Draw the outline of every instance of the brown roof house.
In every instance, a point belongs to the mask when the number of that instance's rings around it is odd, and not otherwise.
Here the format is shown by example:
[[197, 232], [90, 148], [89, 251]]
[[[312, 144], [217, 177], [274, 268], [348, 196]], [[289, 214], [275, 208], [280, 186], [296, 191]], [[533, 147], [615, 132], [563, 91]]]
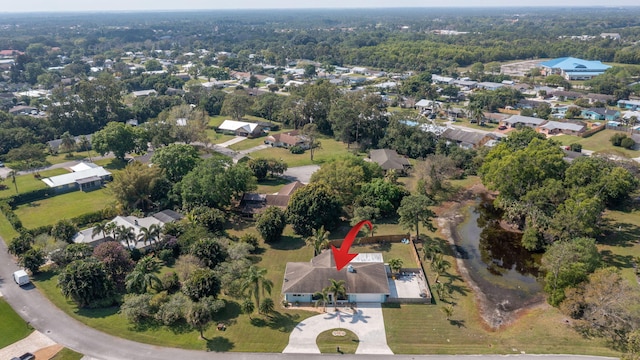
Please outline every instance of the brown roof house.
[[387, 149], [377, 149], [373, 150], [370, 150], [369, 155], [370, 160], [380, 165], [384, 171], [391, 170], [395, 170], [401, 173], [406, 173], [406, 171], [411, 165], [407, 159], [399, 155], [395, 150]]
[[267, 136], [264, 142], [266, 144], [275, 147], [289, 148], [294, 146], [298, 146], [306, 150], [309, 148], [309, 144], [307, 140], [297, 131], [291, 131], [289, 132], [276, 134]]
[[262, 212], [267, 208], [271, 206], [275, 206], [285, 210], [291, 196], [295, 191], [304, 186], [300, 181], [295, 181], [282, 187], [278, 193], [273, 194], [244, 193], [239, 206], [241, 214], [251, 217]]
[[[346, 298], [338, 298], [337, 301], [343, 301], [363, 303], [380, 303], [385, 302], [390, 293], [388, 274], [380, 253], [361, 253], [351, 261], [349, 265], [338, 271], [331, 251], [327, 250], [313, 258], [308, 262], [293, 262], [287, 263], [285, 271], [282, 292], [286, 301], [291, 302], [311, 303], [314, 299], [313, 294], [330, 285], [330, 279], [345, 281]], [[330, 302], [335, 301], [330, 294]]]

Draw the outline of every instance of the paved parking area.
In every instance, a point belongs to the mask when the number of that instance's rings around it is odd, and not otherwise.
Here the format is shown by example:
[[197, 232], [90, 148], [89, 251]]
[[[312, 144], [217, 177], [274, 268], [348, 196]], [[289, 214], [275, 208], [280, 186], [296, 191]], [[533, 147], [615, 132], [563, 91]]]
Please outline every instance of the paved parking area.
[[357, 335], [359, 339], [359, 344], [355, 354], [393, 354], [387, 344], [386, 335], [382, 310], [380, 304], [359, 304], [355, 312], [348, 309], [341, 308], [339, 312], [332, 311], [332, 306], [327, 307], [329, 312], [311, 317], [299, 323], [290, 335], [289, 343], [282, 353], [321, 353], [316, 343], [317, 336], [324, 331], [336, 328], [343, 328], [351, 331]]

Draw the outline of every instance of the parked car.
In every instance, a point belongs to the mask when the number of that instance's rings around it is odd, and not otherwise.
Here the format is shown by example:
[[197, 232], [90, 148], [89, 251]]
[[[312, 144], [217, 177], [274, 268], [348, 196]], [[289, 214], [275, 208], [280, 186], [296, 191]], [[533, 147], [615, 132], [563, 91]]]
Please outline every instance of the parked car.
[[35, 360], [35, 355], [34, 355], [31, 353], [27, 352], [19, 357], [14, 357], [10, 360]]
[[4, 163], [0, 161], [0, 168], [5, 167]]
[[498, 127], [498, 130], [505, 130], [508, 128], [504, 125], [502, 125]]

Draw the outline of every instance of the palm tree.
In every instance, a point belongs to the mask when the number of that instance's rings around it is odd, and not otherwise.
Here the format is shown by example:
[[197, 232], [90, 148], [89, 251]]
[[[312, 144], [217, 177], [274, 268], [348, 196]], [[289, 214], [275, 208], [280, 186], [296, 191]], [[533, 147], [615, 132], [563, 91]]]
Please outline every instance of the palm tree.
[[107, 223], [103, 222], [94, 226], [93, 230], [92, 231], [92, 238], [93, 238], [97, 235], [102, 234], [103, 238], [106, 238], [106, 233]]
[[258, 267], [252, 264], [247, 270], [243, 276], [242, 286], [243, 292], [247, 291], [249, 297], [253, 296], [255, 300], [256, 306], [260, 310], [260, 293], [262, 292], [263, 296], [266, 293], [271, 294], [271, 290], [273, 286], [273, 282], [266, 278], [267, 269]]
[[428, 261], [432, 262], [437, 253], [438, 254], [442, 253], [442, 249], [440, 246], [440, 244], [434, 241], [430, 238], [428, 238], [423, 245], [422, 251], [423, 253], [423, 258]]
[[114, 234], [117, 241], [126, 243], [129, 250], [132, 250], [131, 244], [135, 247], [136, 241], [136, 236], [133, 230], [133, 228], [122, 225], [114, 229]]
[[116, 223], [112, 222], [108, 222], [104, 227], [104, 231], [105, 235], [107, 235], [111, 237], [115, 240], [116, 236], [117, 227]]
[[331, 283], [325, 290], [333, 296], [333, 301], [335, 310], [337, 310], [337, 301], [338, 297], [346, 297], [346, 288], [345, 281], [341, 280], [329, 279], [330, 283]]
[[87, 156], [90, 162], [92, 162], [90, 150], [91, 148], [91, 144], [87, 137], [84, 135], [82, 135], [79, 140], [79, 141], [78, 145], [80, 150], [88, 151], [87, 152]]
[[251, 321], [252, 319], [251, 315], [255, 310], [255, 305], [253, 301], [249, 298], [246, 298], [241, 305], [241, 309], [243, 313], [248, 314], [248, 315]]
[[451, 292], [450, 284], [449, 283], [437, 282], [434, 287], [437, 294], [440, 299], [440, 300], [444, 300]]
[[437, 283], [440, 276], [445, 273], [451, 267], [451, 263], [444, 259], [442, 254], [440, 254], [435, 257], [431, 263], [431, 270], [432, 270], [437, 273], [436, 274], [435, 282]]
[[157, 245], [157, 243], [160, 238], [162, 230], [162, 226], [158, 224], [151, 224], [148, 229], [151, 236], [150, 240], [156, 243]]
[[76, 142], [73, 136], [67, 131], [68, 132], [63, 133], [61, 137], [61, 143], [60, 148], [65, 150], [64, 152], [70, 153], [75, 149], [76, 143]]
[[259, 312], [265, 315], [269, 315], [274, 312], [275, 306], [274, 301], [270, 298], [265, 298], [262, 303], [261, 303], [259, 308]]
[[324, 226], [322, 226], [318, 229], [313, 229], [313, 235], [306, 239], [306, 245], [314, 247], [314, 257], [321, 253], [322, 250], [328, 248], [329, 244], [329, 240], [328, 238], [330, 233], [325, 230]]
[[16, 175], [18, 175], [18, 173], [16, 170], [12, 170], [8, 173], [7, 177], [11, 176], [10, 177], [12, 178], [12, 184], [13, 182], [15, 189], [17, 195], [19, 193], [16, 179]]
[[450, 305], [443, 306], [441, 309], [441, 311], [445, 314], [446, 318], [446, 320], [450, 320], [454, 312], [454, 309], [452, 304], [448, 304]]
[[141, 227], [138, 235], [137, 238], [138, 241], [142, 241], [145, 246], [147, 245], [147, 242], [151, 243], [152, 236], [150, 229], [146, 227]]
[[391, 268], [392, 272], [398, 273], [401, 270], [403, 263], [402, 259], [394, 258], [389, 260], [389, 267]]
[[313, 296], [319, 298], [315, 301], [315, 305], [317, 308], [321, 302], [323, 306], [323, 312], [326, 312], [326, 304], [330, 302], [328, 288], [326, 288], [321, 291], [314, 293]]
[[146, 256], [139, 260], [134, 269], [125, 279], [126, 291], [140, 294], [148, 291], [148, 289], [153, 289], [157, 290], [161, 288], [162, 282], [156, 274], [160, 268], [160, 264], [158, 260], [150, 256]]

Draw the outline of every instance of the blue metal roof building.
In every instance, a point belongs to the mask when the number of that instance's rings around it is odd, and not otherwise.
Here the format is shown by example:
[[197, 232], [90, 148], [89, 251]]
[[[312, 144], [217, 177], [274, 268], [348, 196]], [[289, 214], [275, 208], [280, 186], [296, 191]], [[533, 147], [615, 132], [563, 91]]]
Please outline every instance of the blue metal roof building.
[[592, 61], [569, 57], [563, 57], [539, 63], [543, 70], [546, 76], [554, 74], [562, 75], [566, 80], [588, 80], [603, 73], [611, 67], [599, 61]]

